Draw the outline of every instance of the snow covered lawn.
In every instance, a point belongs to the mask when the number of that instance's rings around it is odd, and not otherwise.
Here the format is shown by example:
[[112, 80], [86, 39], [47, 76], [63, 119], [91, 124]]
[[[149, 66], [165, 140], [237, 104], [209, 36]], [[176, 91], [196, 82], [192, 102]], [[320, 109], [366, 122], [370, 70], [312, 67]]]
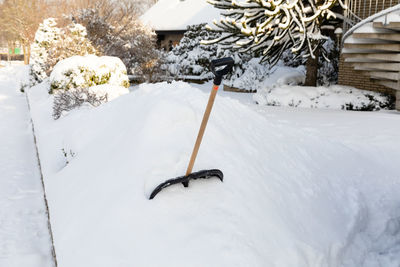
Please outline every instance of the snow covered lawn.
[[189, 189], [178, 185], [164, 190], [153, 200], [148, 200], [149, 194], [157, 184], [169, 178], [184, 174], [208, 96], [210, 84], [197, 85], [175, 82], [171, 84], [143, 84], [130, 93], [97, 108], [75, 110], [55, 122], [51, 117], [52, 98], [47, 95], [46, 83], [32, 88], [29, 92], [48, 194], [58, 260], [60, 266], [272, 266], [282, 267], [293, 266], [400, 266], [400, 142], [398, 137], [400, 129], [400, 114], [396, 112], [354, 112], [257, 106], [251, 102], [251, 96], [221, 92], [217, 99], [194, 170], [220, 168], [225, 174], [223, 183], [216, 179], [191, 182]]
[[9, 66], [0, 69], [0, 199], [0, 267], [48, 267], [53, 266], [49, 232], [47, 226], [47, 218], [41, 181], [35, 151], [29, 113], [25, 95], [19, 92], [21, 76], [27, 75], [26, 69], [22, 67]]

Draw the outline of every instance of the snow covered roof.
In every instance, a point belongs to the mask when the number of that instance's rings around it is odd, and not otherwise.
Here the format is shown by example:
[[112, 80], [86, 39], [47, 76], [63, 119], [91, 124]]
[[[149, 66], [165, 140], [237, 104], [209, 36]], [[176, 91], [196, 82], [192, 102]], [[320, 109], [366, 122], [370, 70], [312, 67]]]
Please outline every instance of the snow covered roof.
[[205, 23], [209, 23], [220, 17], [220, 11], [209, 4], [204, 0], [159, 0], [156, 4], [151, 7], [145, 14], [141, 16], [140, 20], [157, 31], [171, 31], [186, 30], [187, 26], [195, 24]]

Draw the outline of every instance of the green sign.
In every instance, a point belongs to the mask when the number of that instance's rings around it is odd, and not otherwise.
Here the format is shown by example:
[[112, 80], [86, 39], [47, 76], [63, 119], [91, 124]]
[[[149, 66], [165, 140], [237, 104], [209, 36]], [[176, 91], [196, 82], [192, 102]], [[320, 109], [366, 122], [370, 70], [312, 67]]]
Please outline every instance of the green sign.
[[21, 54], [21, 48], [17, 48], [11, 49], [10, 47], [9, 52], [9, 54], [13, 55], [11, 54], [17, 55]]

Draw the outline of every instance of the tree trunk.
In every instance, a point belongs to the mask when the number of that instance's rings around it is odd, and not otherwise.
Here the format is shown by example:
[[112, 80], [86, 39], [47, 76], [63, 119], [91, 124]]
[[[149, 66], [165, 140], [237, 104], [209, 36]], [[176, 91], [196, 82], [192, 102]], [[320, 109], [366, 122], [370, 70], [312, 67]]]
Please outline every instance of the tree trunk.
[[27, 63], [29, 66], [30, 62], [31, 49], [31, 45], [29, 44], [28, 44], [27, 51], [28, 51], [27, 56]]
[[306, 73], [305, 86], [313, 86], [313, 87], [317, 86], [318, 65], [319, 49], [319, 48], [318, 47], [314, 53], [315, 58], [312, 58], [311, 56], [307, 59], [306, 66]]
[[11, 58], [10, 52], [11, 46], [9, 41], [7, 44], [7, 51], [8, 49], [7, 54], [7, 61], [10, 62]]
[[28, 60], [27, 55], [27, 47], [24, 43], [23, 45], [24, 59], [24, 64], [27, 65], [28, 65], [28, 61], [27, 63]]
[[24, 63], [25, 65], [29, 65], [30, 55], [30, 46], [28, 42], [28, 44], [26, 43], [23, 44], [24, 58]]

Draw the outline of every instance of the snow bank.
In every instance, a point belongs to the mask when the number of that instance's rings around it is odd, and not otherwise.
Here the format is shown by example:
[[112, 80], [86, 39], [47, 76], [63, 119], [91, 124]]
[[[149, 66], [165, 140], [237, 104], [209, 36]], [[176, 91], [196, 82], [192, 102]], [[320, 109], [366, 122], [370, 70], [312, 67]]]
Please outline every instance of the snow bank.
[[[47, 94], [45, 87], [32, 88], [29, 93], [44, 173], [59, 264], [65, 266], [296, 266], [340, 266], [343, 262], [350, 266], [363, 266], [363, 259], [354, 256], [368, 250], [368, 244], [355, 241], [371, 238], [360, 234], [373, 225], [374, 235], [385, 228], [385, 222], [400, 215], [395, 208], [400, 203], [398, 173], [400, 144], [393, 142], [398, 131], [393, 134], [392, 119], [384, 116], [375, 119], [375, 123], [386, 123], [380, 136], [365, 137], [372, 131], [365, 131], [352, 140], [349, 136], [349, 128], [345, 128], [346, 135], [340, 133], [340, 118], [351, 117], [347, 122], [352, 127], [362, 121], [360, 113], [341, 113], [329, 123], [336, 125], [325, 132], [321, 128], [297, 127], [290, 125], [298, 121], [294, 112], [285, 113], [290, 119], [280, 115], [279, 109], [269, 110], [265, 117], [230, 97], [218, 97], [194, 169], [220, 168], [225, 174], [223, 183], [216, 179], [192, 182], [188, 188], [177, 185], [164, 190], [153, 200], [147, 200], [151, 190], [161, 181], [184, 174], [207, 100], [208, 95], [190, 85], [180, 82], [154, 84], [143, 84], [131, 93], [91, 110], [77, 110], [55, 122], [50, 116], [52, 97]], [[394, 221], [391, 240], [400, 241], [399, 228]], [[393, 262], [400, 258], [399, 252], [394, 249], [390, 255]], [[384, 255], [376, 248], [373, 260]], [[363, 139], [368, 140], [368, 147], [357, 143]], [[370, 223], [377, 216], [378, 226]], [[310, 122], [320, 116], [308, 116]], [[71, 155], [66, 161], [63, 151]], [[367, 117], [367, 125], [371, 125], [371, 118]]]
[[290, 86], [284, 84], [288, 82], [285, 78], [281, 80], [278, 80], [277, 84], [272, 88], [268, 88], [260, 91], [252, 97], [259, 105], [286, 106], [308, 108], [344, 109], [349, 110], [380, 110], [381, 108], [388, 109], [390, 106], [390, 100], [388, 97], [376, 92], [361, 90], [347, 86], [333, 85], [329, 87], [322, 87]]
[[85, 88], [105, 84], [125, 87], [129, 87], [129, 82], [125, 65], [123, 63], [119, 58], [106, 56], [98, 57], [94, 55], [89, 55], [87, 56], [75, 56], [59, 61], [55, 66], [50, 76], [51, 90], [69, 90], [75, 88]]
[[129, 93], [129, 89], [125, 87], [113, 85], [105, 84], [101, 85], [99, 85], [90, 87], [89, 86], [88, 91], [97, 95], [101, 95], [103, 96], [107, 95], [107, 100], [110, 101], [115, 99], [121, 96]]

